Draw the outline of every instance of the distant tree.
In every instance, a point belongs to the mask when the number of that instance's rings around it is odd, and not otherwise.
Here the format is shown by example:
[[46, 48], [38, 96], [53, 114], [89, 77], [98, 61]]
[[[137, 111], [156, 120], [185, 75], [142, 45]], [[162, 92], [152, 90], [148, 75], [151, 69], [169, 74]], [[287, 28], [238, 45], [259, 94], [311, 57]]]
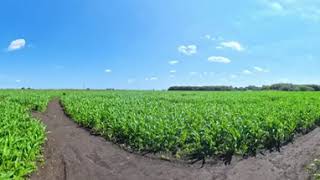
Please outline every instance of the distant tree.
[[306, 84], [307, 85], [298, 85], [287, 83], [277, 83], [279, 84], [265, 85], [261, 87], [251, 85], [246, 87], [242, 87], [222, 86], [175, 86], [169, 87], [168, 91], [248, 91], [246, 90], [253, 91], [267, 91], [271, 90], [276, 91], [320, 91], [320, 85], [313, 85], [315, 84], [310, 85]]
[[256, 91], [260, 90], [260, 88], [256, 86], [251, 85], [251, 86], [246, 87], [246, 90]]
[[261, 90], [265, 90], [264, 91], [272, 89], [269, 87], [271, 86], [265, 85], [264, 84], [261, 88]]
[[234, 90], [232, 86], [173, 86], [168, 88], [169, 91], [230, 91]]
[[274, 84], [270, 86], [271, 91], [272, 90], [287, 91], [294, 91], [294, 85], [292, 84], [284, 83], [280, 83], [278, 84]]
[[302, 85], [297, 87], [298, 91], [315, 91], [315, 89], [314, 88], [307, 85]]
[[313, 84], [309, 85], [306, 86], [313, 88], [314, 91], [320, 91], [320, 85], [316, 85]]

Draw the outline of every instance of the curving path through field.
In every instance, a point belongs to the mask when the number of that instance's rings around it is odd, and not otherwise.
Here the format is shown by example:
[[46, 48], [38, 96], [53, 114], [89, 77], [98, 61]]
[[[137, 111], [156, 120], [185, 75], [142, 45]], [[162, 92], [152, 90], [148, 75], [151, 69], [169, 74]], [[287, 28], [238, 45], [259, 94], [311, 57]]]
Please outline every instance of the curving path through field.
[[255, 179], [259, 180], [288, 179], [308, 179], [305, 169], [305, 165], [320, 154], [320, 129], [318, 128], [306, 135], [296, 139], [295, 142], [284, 147], [281, 152], [270, 153], [264, 156], [261, 155], [244, 160], [232, 162], [230, 166], [225, 166], [220, 163], [213, 165], [208, 164], [201, 168], [200, 162], [193, 165], [189, 165], [169, 162], [162, 160], [152, 159], [127, 152], [100, 137], [91, 135], [88, 131], [80, 127], [66, 116], [57, 99], [50, 102], [46, 113], [33, 113], [34, 116], [42, 120], [47, 126], [47, 135], [48, 139], [44, 148], [45, 154], [45, 164], [35, 173], [29, 178], [33, 180], [126, 180], [198, 180], [229, 179], [242, 180]]

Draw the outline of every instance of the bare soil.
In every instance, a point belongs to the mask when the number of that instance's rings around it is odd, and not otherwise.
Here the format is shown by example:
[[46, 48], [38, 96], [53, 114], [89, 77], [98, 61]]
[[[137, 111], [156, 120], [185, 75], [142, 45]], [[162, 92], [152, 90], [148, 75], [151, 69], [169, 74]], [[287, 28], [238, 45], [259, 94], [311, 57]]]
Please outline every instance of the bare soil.
[[232, 160], [231, 165], [225, 166], [222, 161], [214, 164], [210, 163], [201, 168], [201, 162], [193, 164], [179, 163], [175, 163], [139, 155], [128, 152], [101, 137], [91, 135], [89, 131], [80, 127], [69, 118], [65, 114], [57, 99], [50, 102], [46, 113], [33, 113], [34, 117], [42, 120], [47, 126], [47, 141], [44, 148], [45, 163], [38, 170], [38, 171], [30, 176], [30, 180], [136, 180], [212, 180], [216, 179], [245, 180], [251, 180], [304, 179], [308, 179], [308, 174], [304, 167], [315, 158], [320, 156], [320, 129], [318, 128], [304, 136], [298, 137], [294, 142], [283, 147], [280, 152], [267, 153], [267, 154], [240, 160]]

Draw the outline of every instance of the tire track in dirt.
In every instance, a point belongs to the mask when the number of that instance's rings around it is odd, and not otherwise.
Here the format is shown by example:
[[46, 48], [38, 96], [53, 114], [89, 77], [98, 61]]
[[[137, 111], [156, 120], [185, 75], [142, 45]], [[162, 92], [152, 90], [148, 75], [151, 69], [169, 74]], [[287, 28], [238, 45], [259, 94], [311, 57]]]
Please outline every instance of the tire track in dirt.
[[107, 141], [101, 137], [91, 135], [88, 131], [80, 127], [65, 115], [62, 108], [59, 103], [59, 100], [55, 99], [49, 103], [46, 113], [33, 113], [34, 117], [42, 120], [47, 127], [47, 141], [44, 148], [45, 164], [35, 173], [31, 175], [30, 180], [97, 180], [181, 180], [202, 180], [225, 179], [238, 180], [259, 179], [263, 180], [284, 179], [308, 179], [304, 166], [312, 160], [316, 156], [320, 155], [320, 129], [318, 128], [304, 136], [297, 138], [295, 142], [284, 147], [281, 152], [270, 153], [264, 156], [261, 155], [238, 161], [234, 161], [228, 166], [224, 166], [222, 162], [213, 165], [208, 164], [201, 168], [201, 162], [191, 165], [169, 162], [150, 158], [130, 153]]

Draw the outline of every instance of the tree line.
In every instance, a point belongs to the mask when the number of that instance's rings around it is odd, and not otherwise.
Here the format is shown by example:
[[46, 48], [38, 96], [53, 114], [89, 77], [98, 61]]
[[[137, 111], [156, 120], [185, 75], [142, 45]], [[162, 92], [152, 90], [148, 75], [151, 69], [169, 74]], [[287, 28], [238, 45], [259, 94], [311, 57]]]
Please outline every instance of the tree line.
[[316, 91], [320, 91], [320, 85], [310, 84], [299, 85], [295, 84], [285, 83], [280, 83], [276, 84], [259, 86], [255, 86], [251, 85], [246, 87], [242, 87], [224, 86], [175, 86], [169, 87], [168, 91], [269, 91]]

